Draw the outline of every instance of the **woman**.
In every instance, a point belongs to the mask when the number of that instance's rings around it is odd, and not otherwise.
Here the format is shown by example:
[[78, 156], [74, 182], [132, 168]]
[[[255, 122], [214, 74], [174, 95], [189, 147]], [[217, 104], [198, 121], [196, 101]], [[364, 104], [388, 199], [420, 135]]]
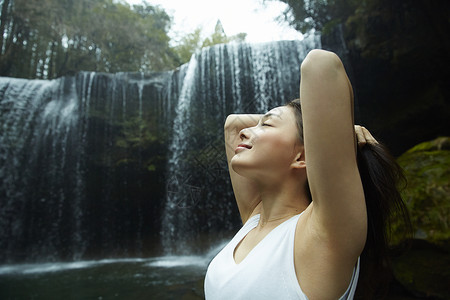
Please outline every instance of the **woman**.
[[[230, 115], [225, 122], [226, 150], [233, 189], [244, 226], [210, 264], [205, 281], [205, 294], [207, 299], [353, 299], [358, 281], [360, 269], [367, 265], [366, 253], [375, 264], [383, 262], [386, 246], [385, 227], [392, 207], [399, 207], [405, 212], [403, 204], [394, 184], [398, 174], [394, 163], [365, 128], [353, 125], [353, 92], [343, 65], [335, 54], [324, 50], [312, 50], [301, 64], [300, 101], [296, 100], [285, 106], [274, 108], [264, 115]], [[358, 164], [358, 149], [382, 155], [362, 154]], [[372, 292], [367, 285], [366, 293]], [[386, 184], [390, 186], [385, 194]]]

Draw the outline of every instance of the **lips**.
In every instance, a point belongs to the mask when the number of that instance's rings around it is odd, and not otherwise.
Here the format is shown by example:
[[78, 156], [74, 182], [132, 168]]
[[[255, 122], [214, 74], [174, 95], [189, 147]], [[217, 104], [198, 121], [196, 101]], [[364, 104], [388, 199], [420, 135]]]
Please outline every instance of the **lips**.
[[252, 148], [252, 146], [245, 144], [240, 144], [236, 147], [240, 147], [250, 149]]
[[251, 145], [245, 144], [239, 144], [235, 150], [235, 152], [236, 154], [247, 149], [251, 149], [252, 147]]

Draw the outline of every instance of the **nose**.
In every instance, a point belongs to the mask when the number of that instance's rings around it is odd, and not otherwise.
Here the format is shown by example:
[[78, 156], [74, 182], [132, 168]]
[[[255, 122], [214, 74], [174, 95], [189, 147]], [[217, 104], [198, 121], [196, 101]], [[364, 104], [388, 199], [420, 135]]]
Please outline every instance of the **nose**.
[[239, 132], [239, 136], [242, 141], [246, 139], [249, 139], [250, 135], [250, 131], [249, 128], [245, 128], [243, 129]]

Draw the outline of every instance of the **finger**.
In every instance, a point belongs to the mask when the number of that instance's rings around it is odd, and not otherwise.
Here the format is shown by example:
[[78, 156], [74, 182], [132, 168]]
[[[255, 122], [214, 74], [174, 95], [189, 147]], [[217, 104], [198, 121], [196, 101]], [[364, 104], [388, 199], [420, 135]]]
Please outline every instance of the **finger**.
[[367, 143], [373, 144], [377, 144], [378, 142], [376, 140], [366, 128], [362, 127], [362, 131], [364, 135], [366, 142]]
[[366, 139], [363, 132], [362, 127], [358, 125], [355, 125], [355, 130], [357, 142], [358, 146], [361, 147], [365, 145], [366, 143]]

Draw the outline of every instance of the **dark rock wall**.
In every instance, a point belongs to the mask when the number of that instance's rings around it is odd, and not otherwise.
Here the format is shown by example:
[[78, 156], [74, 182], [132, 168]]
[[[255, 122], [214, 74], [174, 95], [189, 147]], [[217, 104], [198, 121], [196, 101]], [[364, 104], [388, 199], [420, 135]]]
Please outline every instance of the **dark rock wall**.
[[345, 23], [338, 26], [331, 32], [322, 36], [322, 47], [340, 53], [349, 72], [356, 96], [357, 108], [356, 120], [365, 125], [389, 147], [395, 155], [399, 155], [411, 147], [423, 141], [450, 134], [449, 64], [450, 60], [449, 22], [448, 17], [449, 1], [390, 1], [370, 12], [360, 13], [356, 12]]

